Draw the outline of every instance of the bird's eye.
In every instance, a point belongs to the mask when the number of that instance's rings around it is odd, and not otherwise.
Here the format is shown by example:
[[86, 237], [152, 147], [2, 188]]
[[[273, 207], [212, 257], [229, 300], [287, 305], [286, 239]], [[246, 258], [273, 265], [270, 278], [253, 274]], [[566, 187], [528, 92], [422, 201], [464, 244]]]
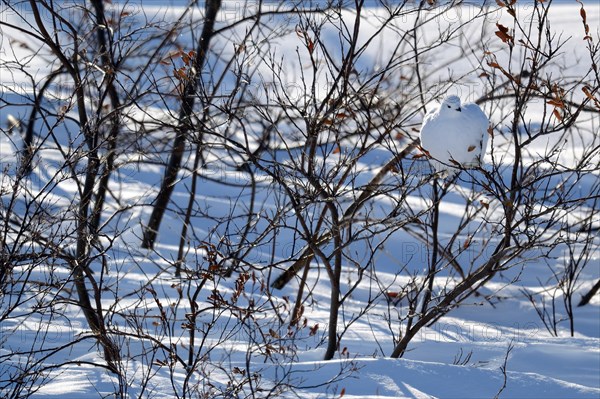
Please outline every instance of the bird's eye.
[[451, 106], [449, 105], [446, 106], [449, 108], [451, 108]]

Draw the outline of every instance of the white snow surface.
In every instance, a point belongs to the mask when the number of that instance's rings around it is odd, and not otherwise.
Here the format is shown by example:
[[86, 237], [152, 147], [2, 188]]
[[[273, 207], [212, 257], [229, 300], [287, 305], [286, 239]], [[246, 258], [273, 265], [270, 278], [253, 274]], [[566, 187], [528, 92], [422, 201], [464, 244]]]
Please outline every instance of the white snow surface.
[[[293, 345], [297, 351], [296, 362], [278, 364], [268, 362], [259, 354], [247, 357], [246, 349], [259, 335], [256, 331], [232, 330], [226, 319], [211, 327], [220, 333], [209, 338], [221, 342], [210, 355], [211, 359], [228, 359], [224, 367], [257, 373], [262, 381], [275, 381], [287, 372], [296, 391], [288, 397], [317, 398], [486, 398], [492, 398], [500, 392], [500, 398], [600, 398], [600, 299], [596, 296], [588, 306], [575, 309], [575, 336], [569, 336], [567, 323], [559, 324], [558, 336], [550, 335], [531, 304], [522, 294], [522, 289], [545, 293], [545, 282], [562, 263], [565, 254], [557, 254], [550, 266], [544, 260], [521, 267], [516, 284], [508, 284], [515, 276], [501, 276], [482, 288], [482, 294], [497, 294], [496, 301], [475, 296], [433, 325], [425, 328], [413, 339], [406, 354], [400, 359], [387, 358], [394, 345], [382, 314], [393, 307], [383, 301], [372, 315], [358, 320], [343, 338], [341, 345], [348, 350], [329, 362], [322, 361], [324, 333], [328, 320], [329, 285], [311, 276], [313, 299], [304, 311], [310, 326], [318, 326], [315, 334], [303, 334], [297, 341], [284, 339], [286, 331], [276, 331], [270, 344]], [[111, 253], [107, 284], [117, 285], [122, 297], [105, 299], [105, 307], [113, 306], [120, 312], [139, 312], [143, 303], [149, 325], [159, 317], [157, 301], [137, 290], [149, 281], [167, 310], [169, 301], [177, 297], [178, 279], [160, 273], [177, 254], [180, 217], [171, 215], [162, 225], [157, 250], [161, 257], [140, 249], [141, 223], [148, 219], [150, 207], [137, 207], [155, 194], [163, 171], [154, 165], [141, 170], [131, 169], [111, 189], [131, 210], [119, 221], [121, 229]], [[102, 363], [98, 346], [82, 339], [82, 344], [43, 355], [42, 364], [68, 363], [59, 369], [48, 368], [32, 389], [34, 398], [74, 399], [112, 397], [116, 383], [114, 375], [90, 363]], [[462, 106], [465, 113], [475, 117], [449, 125], [443, 103], [437, 111], [426, 116], [422, 132], [422, 146], [441, 162], [433, 164], [436, 170], [445, 170], [451, 159], [467, 165], [484, 154], [487, 143], [487, 125], [475, 105]], [[52, 348], [58, 348], [89, 333], [84, 317], [78, 307], [65, 305], [57, 320], [0, 321], [0, 355], [27, 350], [34, 337], [45, 334]], [[140, 357], [153, 343], [141, 341], [133, 345], [126, 367], [128, 398], [173, 398], [173, 387], [181, 387], [185, 376], [181, 373], [170, 374], [168, 359], [156, 358], [165, 365], [150, 367]], [[403, 284], [393, 262], [399, 258], [414, 266], [415, 272], [424, 270], [428, 257], [423, 245], [408, 234], [399, 231], [382, 250], [377, 276], [391, 287]], [[212, 181], [209, 168], [197, 201], [218, 216], [240, 205], [233, 185], [224, 187]], [[457, 184], [440, 205], [440, 224], [450, 230], [459, 223], [464, 198], [478, 195]], [[566, 34], [580, 39], [581, 23], [578, 4], [555, 6], [552, 11]], [[342, 309], [342, 317], [361, 313], [371, 295], [371, 287], [361, 286]], [[16, 161], [20, 137], [1, 135], [0, 156], [7, 169]], [[39, 200], [51, 209], [72, 196], [76, 188], [63, 183]], [[55, 177], [51, 161], [34, 172], [37, 179], [29, 189], [40, 190]], [[580, 291], [588, 290], [600, 276], [600, 267], [586, 269], [581, 279]], [[284, 291], [275, 293], [282, 307], [296, 296], [298, 285], [292, 282]], [[374, 157], [361, 174], [366, 179], [377, 172], [376, 167], [390, 157], [387, 153]], [[175, 189], [174, 199], [180, 207], [187, 201], [188, 186], [180, 182]], [[587, 9], [589, 26], [598, 30], [600, 8], [589, 5]], [[0, 178], [0, 192], [4, 195], [12, 190], [12, 176], [4, 173]], [[180, 336], [181, 342], [162, 342], [185, 347], [187, 336], [180, 326], [184, 319], [173, 325]], [[276, 207], [275, 199], [266, 189], [258, 198], [268, 206]], [[20, 361], [9, 364], [0, 364], [0, 374], [19, 370]], [[212, 371], [213, 383], [227, 384], [225, 376], [216, 368]], [[33, 59], [31, 65], [43, 76], [47, 67], [42, 60]], [[294, 236], [282, 236], [284, 251], [294, 247]], [[235, 182], [241, 175], [219, 171], [221, 179]], [[452, 57], [453, 48], [441, 48], [437, 60]], [[423, 206], [427, 199], [416, 196], [407, 200], [416, 207]], [[51, 274], [40, 266], [34, 270], [41, 281]], [[212, 225], [196, 225], [196, 234], [208, 233]], [[22, 89], [27, 85], [26, 77], [11, 76]], [[577, 43], [566, 47], [563, 51], [576, 53], [582, 46]], [[600, 253], [597, 246], [591, 259], [600, 265]], [[146, 387], [138, 384], [147, 375], [153, 375]], [[231, 295], [235, 286], [230, 281], [228, 288], [221, 293]], [[280, 45], [280, 52], [293, 52], [292, 46]], [[12, 108], [11, 114], [23, 118], [26, 114]], [[23, 304], [20, 310], [26, 314], [33, 304]], [[58, 274], [67, 276], [69, 269], [52, 270]], [[462, 127], [472, 123], [465, 131], [472, 133], [467, 140]], [[349, 269], [344, 272], [347, 279], [352, 279], [353, 271]], [[163, 118], [166, 112], [157, 110], [156, 118]], [[3, 109], [0, 123], [5, 124], [6, 115]], [[396, 41], [388, 39], [387, 46], [393, 47]], [[9, 39], [3, 36], [2, 49]], [[207, 303], [206, 294], [198, 302]], [[110, 202], [107, 206], [123, 205]]]

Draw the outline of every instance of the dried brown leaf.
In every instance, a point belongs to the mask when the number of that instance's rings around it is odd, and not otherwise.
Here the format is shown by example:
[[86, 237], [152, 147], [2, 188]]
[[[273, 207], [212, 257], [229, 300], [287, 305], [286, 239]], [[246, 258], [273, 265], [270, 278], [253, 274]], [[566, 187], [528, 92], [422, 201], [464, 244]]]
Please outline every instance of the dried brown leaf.
[[557, 98], [558, 99], [552, 99], [547, 101], [547, 104], [563, 109], [564, 108], [564, 104], [563, 101]]
[[553, 111], [553, 113], [556, 118], [559, 122], [563, 119], [558, 108], [555, 108]]
[[598, 99], [596, 99], [594, 95], [591, 92], [589, 88], [590, 87], [585, 86], [581, 88], [583, 89], [582, 90], [586, 96], [588, 98], [598, 105]]
[[[580, 11], [580, 15], [582, 19], [582, 22], [584, 26], [584, 30], [586, 35], [584, 38], [585, 41], [589, 36], [589, 26], [587, 23], [587, 15], [584, 6], [583, 2], [580, 0], [576, 0], [581, 6]], [[590, 39], [591, 41], [591, 36]]]
[[503, 24], [497, 23], [496, 24], [497, 26], [500, 31], [504, 33], [508, 33], [509, 32], [509, 28], [502, 25]]
[[514, 44], [514, 38], [509, 33], [509, 28], [502, 25], [503, 24], [496, 23], [498, 29], [495, 33], [503, 42], [511, 45]]
[[279, 339], [280, 337], [280, 336], [277, 332], [270, 328], [269, 331], [269, 335], [274, 338]]
[[470, 245], [471, 243], [471, 237], [467, 237], [467, 238], [463, 244], [462, 248], [466, 250]]

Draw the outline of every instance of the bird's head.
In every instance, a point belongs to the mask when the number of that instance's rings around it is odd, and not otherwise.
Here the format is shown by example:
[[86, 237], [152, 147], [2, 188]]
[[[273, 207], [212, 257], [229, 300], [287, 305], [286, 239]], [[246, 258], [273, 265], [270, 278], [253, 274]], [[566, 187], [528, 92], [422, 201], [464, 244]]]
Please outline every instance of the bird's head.
[[445, 98], [442, 103], [441, 106], [442, 111], [446, 113], [450, 113], [454, 114], [456, 112], [461, 112], [461, 101], [459, 97], [454, 95], [450, 95]]

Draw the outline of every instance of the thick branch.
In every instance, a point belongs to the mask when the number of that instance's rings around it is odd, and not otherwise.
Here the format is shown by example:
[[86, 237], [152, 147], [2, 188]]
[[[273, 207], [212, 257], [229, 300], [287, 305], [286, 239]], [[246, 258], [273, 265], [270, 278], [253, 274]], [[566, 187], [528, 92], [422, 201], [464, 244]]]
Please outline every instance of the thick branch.
[[[401, 151], [392, 158], [372, 179], [363, 190], [361, 194], [345, 211], [341, 221], [342, 224], [348, 223], [373, 194], [378, 189], [381, 182], [386, 175], [395, 168], [396, 165], [403, 159], [407, 157], [410, 152], [418, 146], [420, 142], [418, 138], [411, 142]], [[284, 271], [271, 285], [274, 288], [281, 289], [304, 267], [311, 262], [315, 255], [314, 251], [308, 246], [303, 252], [300, 258]], [[328, 242], [332, 237], [331, 230], [320, 236], [315, 243], [316, 246], [321, 246]]]
[[191, 128], [191, 118], [196, 97], [195, 92], [201, 80], [201, 72], [207, 57], [210, 41], [213, 36], [216, 17], [221, 5], [221, 0], [207, 0], [205, 7], [206, 13], [204, 26], [197, 47], [196, 56], [194, 60], [194, 76], [190, 76], [186, 81], [183, 91], [182, 104], [179, 117], [179, 123], [177, 128], [172, 151], [159, 192], [157, 196], [149, 222], [144, 232], [142, 243], [142, 248], [153, 248], [160, 224], [174, 188], [184, 152], [188, 134]]

